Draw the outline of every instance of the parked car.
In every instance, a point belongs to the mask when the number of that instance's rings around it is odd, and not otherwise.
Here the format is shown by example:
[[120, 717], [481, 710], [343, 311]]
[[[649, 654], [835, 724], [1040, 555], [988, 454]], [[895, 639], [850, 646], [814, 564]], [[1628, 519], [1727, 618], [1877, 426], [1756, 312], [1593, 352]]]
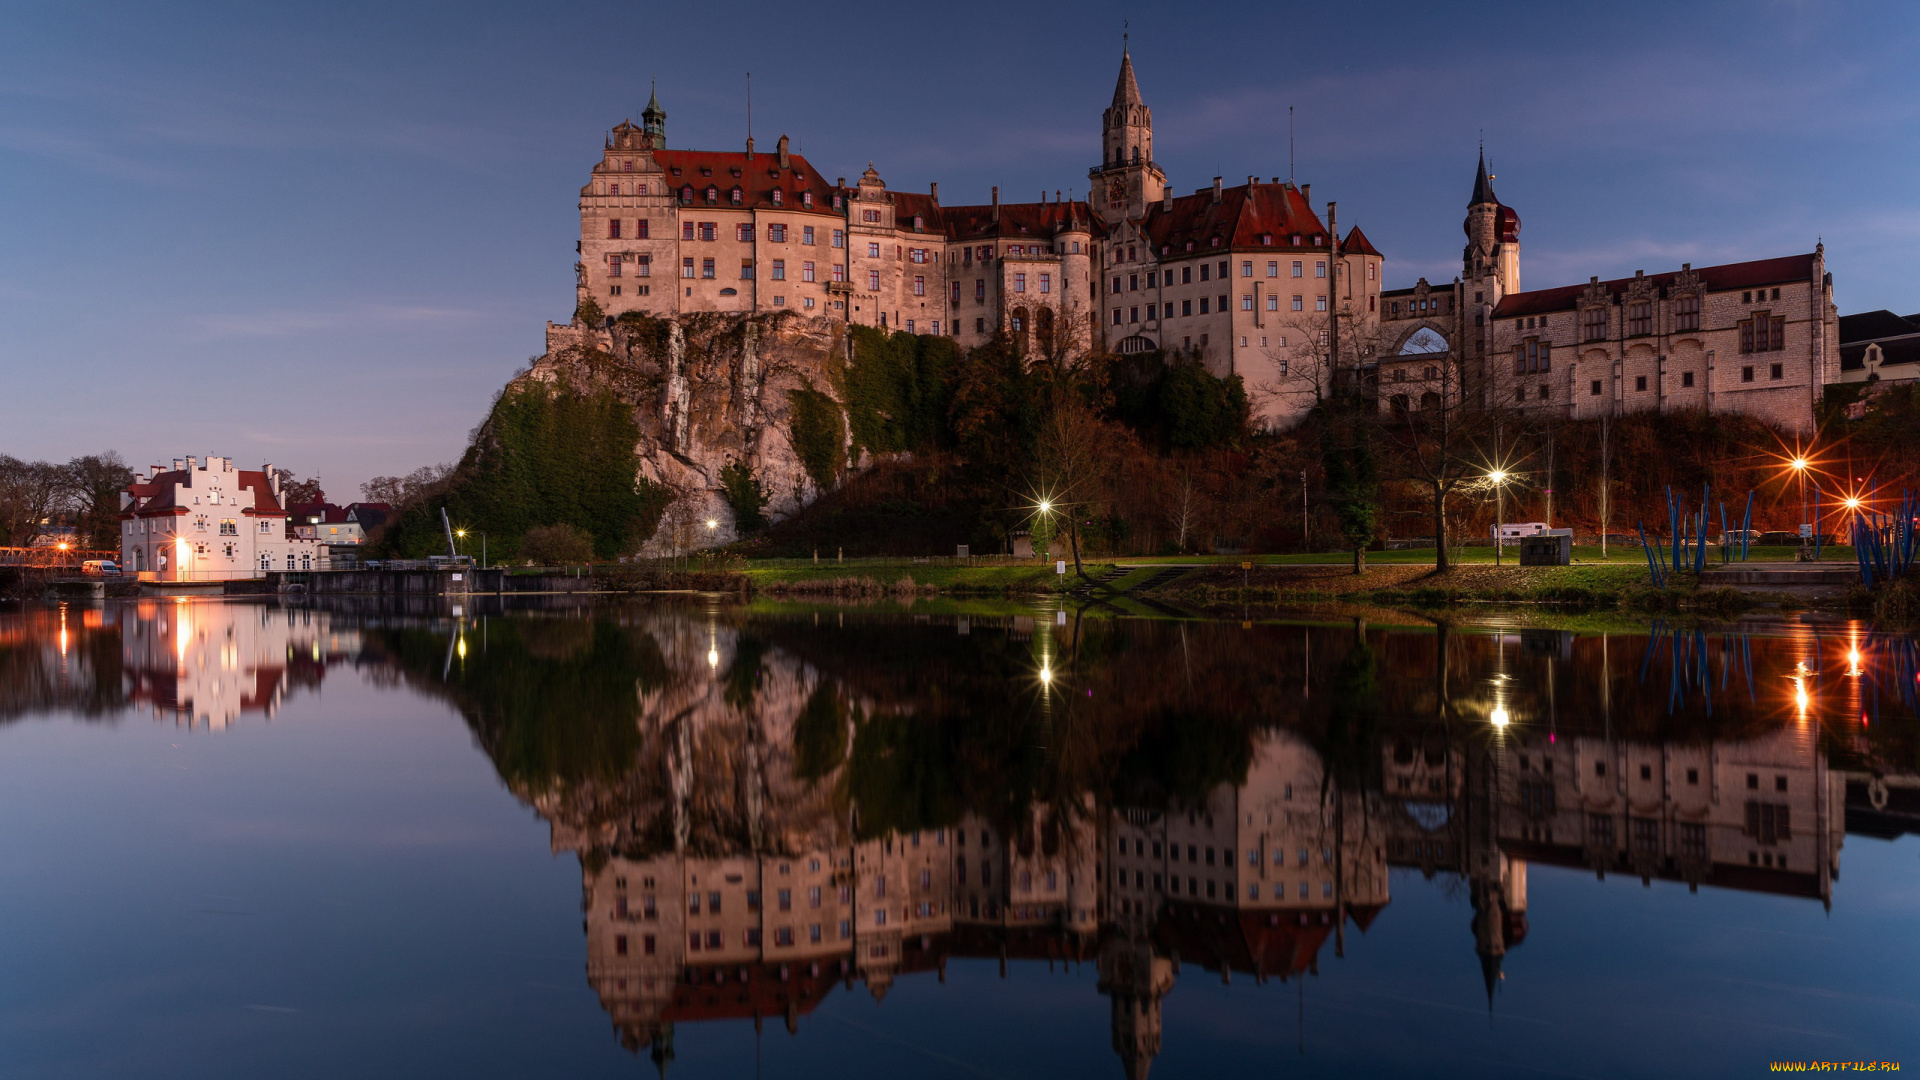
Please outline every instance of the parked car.
[[121, 569], [114, 560], [87, 560], [82, 563], [81, 571], [84, 575], [103, 576], [114, 576], [121, 574]]

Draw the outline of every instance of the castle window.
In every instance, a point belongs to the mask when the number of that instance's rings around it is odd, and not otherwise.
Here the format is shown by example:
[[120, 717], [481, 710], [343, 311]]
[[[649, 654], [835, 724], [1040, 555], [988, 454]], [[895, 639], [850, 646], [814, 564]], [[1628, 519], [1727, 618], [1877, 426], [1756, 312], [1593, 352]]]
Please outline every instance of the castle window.
[[1515, 388], [1516, 394], [1516, 402], [1523, 403], [1526, 399], [1526, 388], [1523, 386]]
[[[1139, 287], [1139, 274], [1130, 274], [1127, 279], [1128, 283], [1128, 291], [1137, 291]], [[1116, 278], [1116, 286], [1119, 280]]]
[[1304, 262], [1297, 260], [1292, 262], [1291, 269], [1291, 276], [1294, 278], [1300, 278], [1304, 276]]
[[807, 282], [815, 282], [815, 263], [812, 261], [802, 261], [802, 281]]
[[1296, 311], [1303, 311], [1303, 296], [1299, 294], [1293, 294], [1291, 302], [1291, 310]]
[[1024, 293], [1026, 290], [1026, 274], [1022, 272], [1014, 274], [1014, 293]]
[[[1646, 376], [1635, 376], [1635, 388], [1636, 392], [1643, 392], [1647, 390], [1648, 380]], [[1752, 371], [1749, 367], [1748, 372]]]
[[684, 186], [681, 190], [680, 197], [682, 203], [691, 203], [694, 197], [694, 193], [691, 186]]
[[786, 279], [785, 268], [785, 261], [781, 259], [772, 260], [771, 273], [771, 280], [781, 281]]
[[922, 296], [926, 295], [925, 282], [924, 276], [915, 276], [913, 280], [913, 295]]
[[1181, 314], [1184, 316], [1192, 316], [1192, 300], [1182, 300], [1182, 310]]
[[784, 199], [783, 190], [777, 187], [771, 190], [770, 196], [771, 204], [777, 207], [784, 205]]
[[1260, 237], [1260, 243], [1264, 246], [1271, 246], [1273, 242], [1273, 238], [1271, 233], [1263, 233]]
[[1172, 249], [1170, 245], [1163, 245], [1160, 254], [1163, 256], [1170, 255]]
[[618, 253], [608, 254], [608, 276], [616, 278], [622, 276], [622, 261], [621, 257]]
[[986, 291], [986, 284], [985, 279], [976, 279], [975, 298], [977, 302], [984, 300]]
[[881, 219], [880, 211], [876, 209], [865, 209], [862, 213], [862, 219], [864, 223], [873, 224], [879, 223]]
[[1151, 322], [1156, 318], [1157, 312], [1157, 304], [1149, 303], [1146, 307], [1146, 319]]
[[1315, 234], [1312, 239], [1313, 246], [1322, 246], [1325, 238], [1323, 234]]
[[1740, 341], [1739, 351], [1743, 353], [1777, 351], [1784, 348], [1784, 317], [1770, 317], [1767, 311], [1758, 311], [1751, 318], [1739, 321]]
[[699, 225], [699, 236], [700, 240], [710, 242], [717, 240], [717, 223], [711, 222], [701, 222]]
[[832, 248], [840, 248], [845, 247], [844, 230], [836, 229], [832, 230], [831, 241]]
[[843, 196], [837, 193], [832, 196], [831, 205], [833, 209], [838, 210], [843, 208]]
[[701, 275], [703, 279], [714, 279], [716, 276], [715, 261], [713, 258], [706, 258], [702, 260], [702, 273]]
[[1291, 239], [1291, 245], [1296, 247], [1302, 245], [1302, 238], [1301, 234], [1292, 234]]
[[717, 187], [710, 185], [706, 190], [706, 202], [710, 204], [717, 204], [719, 195]]
[[1266, 297], [1266, 310], [1276, 312], [1279, 310], [1279, 295], [1274, 293], [1268, 293]]
[[1602, 393], [1602, 380], [1591, 380], [1590, 389], [1591, 396], [1600, 396]]
[[1201, 281], [1206, 281], [1210, 279], [1210, 264], [1205, 263], [1201, 263], [1199, 267]]
[[1698, 330], [1700, 326], [1700, 297], [1696, 294], [1689, 294], [1677, 298], [1674, 305], [1675, 323], [1675, 330]]
[[1200, 314], [1204, 315], [1209, 313], [1209, 298], [1203, 297], [1199, 299], [1200, 310]]
[[1781, 380], [1784, 376], [1784, 365], [1780, 363], [1774, 363], [1770, 365], [1770, 378], [1774, 380]]
[[1039, 292], [1043, 294], [1048, 294], [1051, 290], [1051, 274], [1042, 272], [1039, 276]]
[[872, 258], [880, 258], [880, 245], [877, 243], [869, 243], [867, 257]]
[[831, 276], [831, 280], [835, 282], [843, 282], [847, 280], [847, 266], [843, 263], [837, 263], [832, 265]]
[[682, 235], [681, 239], [684, 241], [691, 241], [695, 239], [695, 223], [691, 221], [682, 221]]
[[1210, 237], [1210, 246], [1216, 248], [1222, 246], [1222, 238], [1218, 236]]
[[747, 243], [752, 243], [754, 239], [754, 235], [753, 226], [749, 223], [739, 223], [736, 227], [736, 238], [738, 242]]
[[913, 219], [913, 227], [916, 232], [924, 231], [924, 218], [920, 215], [916, 215]]
[[695, 277], [695, 260], [691, 257], [683, 258], [682, 267], [682, 278], [691, 279]]
[[1182, 268], [1181, 272], [1182, 278], [1182, 284], [1190, 284], [1192, 281], [1192, 266], [1187, 266]]
[[1315, 311], [1326, 311], [1328, 308], [1328, 298], [1324, 295], [1317, 295]]
[[815, 245], [815, 231], [813, 226], [802, 226], [802, 237], [801, 241], [803, 245]]
[[801, 195], [801, 204], [803, 208], [811, 209], [813, 205], [813, 198], [811, 192], [803, 192]]
[[1323, 279], [1327, 277], [1327, 263], [1324, 261], [1316, 261], [1315, 278]]
[[1548, 400], [1550, 396], [1549, 387], [1543, 384], [1538, 387], [1538, 398], [1543, 401]]
[[1246, 311], [1250, 311], [1254, 310], [1254, 297], [1250, 294], [1242, 294], [1241, 310]]
[[[641, 254], [637, 256], [637, 263], [636, 276], [643, 277], [650, 277], [650, 254]], [[642, 293], [646, 292], [643, 288]]]
[[1694, 373], [1690, 371], [1682, 372], [1681, 381], [1683, 388], [1692, 388], [1694, 385]]
[[768, 238], [769, 242], [783, 243], [787, 241], [787, 225], [779, 223], [775, 223], [768, 226]]
[[1241, 264], [1241, 276], [1244, 278], [1253, 276], [1253, 263], [1249, 260], [1243, 260]]
[[730, 202], [734, 205], [740, 205], [743, 200], [743, 193], [740, 187], [736, 186], [730, 190]]
[[622, 162], [622, 168], [624, 172], [631, 172], [632, 170], [633, 164], [631, 160], [627, 160]]
[[649, 238], [649, 223], [648, 219], [642, 218], [635, 221], [635, 231], [634, 235], [636, 239], [645, 239]]
[[1599, 341], [1605, 339], [1607, 332], [1607, 310], [1601, 307], [1593, 307], [1582, 311], [1583, 337], [1585, 341]]
[[607, 226], [607, 239], [617, 239], [621, 238], [621, 219], [613, 219], [608, 221]]
[[868, 271], [868, 287], [869, 291], [876, 292], [880, 289], [880, 273], [877, 271]]
[[1136, 253], [1136, 249], [1134, 245], [1128, 245], [1126, 252], [1126, 258], [1128, 262], [1137, 261]]
[[1644, 336], [1652, 333], [1652, 303], [1647, 301], [1634, 302], [1628, 306], [1628, 336]]

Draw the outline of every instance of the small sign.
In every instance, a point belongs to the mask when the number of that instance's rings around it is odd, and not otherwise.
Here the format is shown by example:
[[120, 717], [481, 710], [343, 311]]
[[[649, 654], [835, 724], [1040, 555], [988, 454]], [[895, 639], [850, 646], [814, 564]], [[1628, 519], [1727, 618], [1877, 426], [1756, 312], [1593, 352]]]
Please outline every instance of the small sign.
[[459, 573], [454, 573], [452, 576], [452, 581], [458, 582], [463, 580], [463, 575]]
[[1066, 613], [1063, 608], [1056, 611], [1056, 619], [1055, 621], [1057, 626], [1065, 626], [1067, 622]]
[[1801, 524], [1799, 527], [1799, 536], [1803, 539], [1809, 539], [1812, 535], [1812, 524]]
[[1243, 561], [1240, 565], [1242, 570], [1250, 570], [1253, 564], [1249, 561]]
[[1066, 571], [1066, 564], [1064, 560], [1056, 561], [1056, 573], [1059, 575], [1064, 575]]

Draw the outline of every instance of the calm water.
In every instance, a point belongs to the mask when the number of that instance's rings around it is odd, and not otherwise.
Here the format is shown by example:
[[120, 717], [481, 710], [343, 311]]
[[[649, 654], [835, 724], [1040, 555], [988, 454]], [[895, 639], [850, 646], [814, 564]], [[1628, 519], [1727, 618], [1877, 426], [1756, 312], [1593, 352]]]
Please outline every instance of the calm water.
[[1915, 641], [1838, 623], [1605, 633], [1334, 624], [1253, 626], [859, 609], [823, 613], [661, 604], [539, 609], [323, 610], [218, 601], [0, 608], [0, 1074], [6, 1077], [677, 1076], [1179, 1077], [1314, 1076], [1754, 1076], [1775, 1060], [1920, 1060], [1920, 748]]

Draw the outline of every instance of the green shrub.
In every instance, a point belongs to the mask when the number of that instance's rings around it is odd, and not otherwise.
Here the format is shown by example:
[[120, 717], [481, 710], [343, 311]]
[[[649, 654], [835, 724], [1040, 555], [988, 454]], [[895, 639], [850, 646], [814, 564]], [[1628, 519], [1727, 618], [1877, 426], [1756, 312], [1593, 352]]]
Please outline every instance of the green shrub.
[[790, 436], [796, 455], [819, 490], [823, 492], [833, 487], [846, 463], [846, 430], [844, 416], [838, 404], [829, 395], [809, 387], [788, 392], [791, 407]]
[[592, 537], [576, 527], [568, 524], [553, 524], [529, 529], [521, 542], [518, 553], [521, 559], [540, 565], [562, 565], [584, 563], [591, 560], [593, 553]]
[[745, 533], [758, 531], [766, 525], [764, 510], [769, 498], [767, 490], [749, 465], [745, 461], [735, 460], [723, 467], [719, 474], [723, 496], [731, 509], [737, 531]]

